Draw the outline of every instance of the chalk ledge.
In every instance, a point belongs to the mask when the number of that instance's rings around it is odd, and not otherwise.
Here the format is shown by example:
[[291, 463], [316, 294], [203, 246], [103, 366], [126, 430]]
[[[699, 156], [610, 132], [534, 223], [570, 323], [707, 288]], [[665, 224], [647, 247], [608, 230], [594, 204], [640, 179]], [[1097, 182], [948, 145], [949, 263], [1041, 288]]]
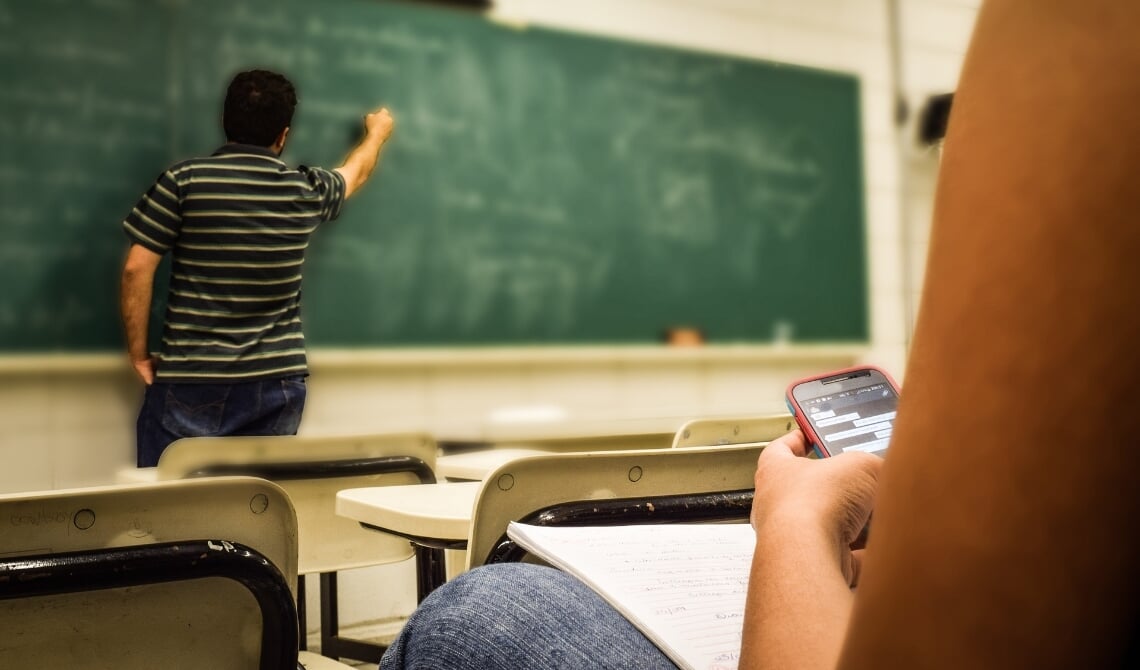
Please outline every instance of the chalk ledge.
[[[825, 364], [854, 363], [866, 355], [870, 347], [865, 343], [831, 343], [827, 344], [717, 344], [688, 347], [671, 347], [660, 345], [589, 345], [567, 346], [377, 348], [312, 348], [309, 352], [310, 369], [315, 373], [342, 369], [521, 365], [636, 364], [681, 364], [735, 362], [769, 362], [776, 363], [817, 362]], [[129, 372], [125, 354], [101, 353], [0, 354], [0, 374], [11, 375], [71, 374]]]

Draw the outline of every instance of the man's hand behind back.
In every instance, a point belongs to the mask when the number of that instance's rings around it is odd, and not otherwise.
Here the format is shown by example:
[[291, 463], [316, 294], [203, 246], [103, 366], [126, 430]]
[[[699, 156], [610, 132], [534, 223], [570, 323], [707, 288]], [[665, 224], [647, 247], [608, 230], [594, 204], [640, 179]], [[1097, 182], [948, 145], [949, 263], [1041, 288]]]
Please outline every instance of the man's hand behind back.
[[140, 379], [148, 386], [152, 385], [155, 380], [155, 357], [148, 357], [143, 359], [133, 360], [131, 362], [134, 370]]

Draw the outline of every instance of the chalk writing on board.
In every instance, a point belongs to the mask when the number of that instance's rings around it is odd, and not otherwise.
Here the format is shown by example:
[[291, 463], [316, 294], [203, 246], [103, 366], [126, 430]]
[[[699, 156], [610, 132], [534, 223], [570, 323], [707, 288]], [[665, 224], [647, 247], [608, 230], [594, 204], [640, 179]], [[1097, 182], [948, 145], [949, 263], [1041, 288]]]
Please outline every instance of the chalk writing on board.
[[[287, 71], [300, 68], [306, 64], [320, 62], [321, 56], [312, 46], [283, 42], [264, 37], [241, 37], [230, 34], [223, 34], [213, 46], [219, 63], [223, 64], [223, 70], [233, 73], [240, 69], [257, 65], [259, 61], [270, 62]], [[210, 82], [213, 87], [217, 88], [217, 82]]]
[[76, 88], [67, 87], [33, 88], [27, 85], [8, 87], [0, 90], [0, 105], [19, 105], [44, 111], [54, 111], [63, 108], [68, 110], [68, 115], [78, 114], [85, 117], [104, 115], [123, 123], [140, 120], [156, 122], [161, 120], [164, 112], [162, 106], [157, 102], [134, 101], [103, 95], [95, 85], [90, 83]]
[[452, 208], [469, 212], [478, 212], [485, 211], [488, 205], [486, 195], [479, 191], [473, 190], [462, 190], [451, 188], [440, 192], [439, 197], [441, 206], [448, 208]]
[[108, 154], [116, 154], [129, 146], [159, 148], [163, 146], [162, 138], [142, 136], [123, 127], [106, 127], [99, 133], [88, 133], [62, 119], [26, 117], [20, 131], [28, 136], [37, 137], [41, 142], [65, 144], [75, 147], [87, 147], [96, 149]]
[[13, 304], [0, 304], [0, 328], [9, 329], [18, 327], [21, 322], [18, 311]]
[[[271, 33], [287, 37], [293, 33], [295, 19], [291, 19], [287, 13], [280, 11], [267, 11], [263, 8], [259, 10], [242, 3], [233, 3], [224, 17], [224, 23], [239, 32]], [[318, 21], [321, 19], [314, 18], [309, 21]]]
[[40, 59], [61, 61], [106, 67], [125, 68], [131, 64], [125, 51], [108, 48], [104, 48], [76, 41], [59, 41], [51, 44], [39, 45], [33, 48], [33, 53]]
[[51, 186], [61, 188], [96, 185], [101, 180], [92, 174], [75, 169], [60, 169], [48, 173], [42, 176], [43, 181]]
[[77, 296], [71, 296], [60, 303], [53, 305], [33, 305], [25, 316], [27, 326], [34, 331], [41, 331], [74, 328], [88, 322], [97, 315], [95, 309], [89, 304], [84, 303]]
[[399, 72], [399, 68], [389, 60], [370, 56], [364, 53], [345, 53], [340, 62], [344, 72], [383, 75], [393, 75]]
[[[41, 208], [33, 206], [29, 204], [8, 204], [0, 204], [0, 221], [3, 221], [5, 226], [9, 226], [13, 228], [28, 226], [34, 226], [40, 224], [43, 218]], [[10, 248], [15, 245], [5, 245]], [[10, 251], [5, 248], [5, 252]]]
[[305, 34], [310, 37], [353, 43], [357, 45], [376, 46], [425, 54], [444, 53], [448, 50], [446, 43], [441, 39], [403, 27], [370, 28], [363, 25], [327, 22], [319, 17], [312, 17], [303, 24]]

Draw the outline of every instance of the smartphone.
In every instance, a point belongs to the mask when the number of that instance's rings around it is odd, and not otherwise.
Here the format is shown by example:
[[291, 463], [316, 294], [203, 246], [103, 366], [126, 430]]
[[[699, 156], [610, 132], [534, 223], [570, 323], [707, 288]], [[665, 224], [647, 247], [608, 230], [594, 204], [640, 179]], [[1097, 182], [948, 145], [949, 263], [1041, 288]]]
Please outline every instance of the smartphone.
[[899, 394], [898, 386], [887, 372], [875, 366], [860, 366], [798, 380], [789, 385], [786, 395], [787, 405], [809, 443], [821, 458], [852, 450], [864, 451], [882, 456], [886, 453], [894, 422]]

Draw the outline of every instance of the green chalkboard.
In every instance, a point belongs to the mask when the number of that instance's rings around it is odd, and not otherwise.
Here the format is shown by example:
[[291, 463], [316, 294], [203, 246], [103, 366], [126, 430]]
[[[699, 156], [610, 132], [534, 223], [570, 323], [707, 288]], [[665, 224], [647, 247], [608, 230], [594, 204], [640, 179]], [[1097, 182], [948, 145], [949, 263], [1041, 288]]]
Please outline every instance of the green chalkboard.
[[115, 226], [139, 195], [140, 185], [156, 176], [170, 155], [171, 131], [167, 118], [165, 20], [156, 3], [130, 2], [75, 3], [66, 0], [0, 1], [0, 223], [0, 350], [41, 350], [112, 348], [121, 341], [117, 309], [117, 280], [124, 239]]
[[371, 346], [653, 342], [669, 324], [702, 327], [712, 342], [767, 341], [777, 332], [799, 341], [861, 341], [868, 337], [858, 81], [849, 75], [543, 29], [506, 27], [468, 11], [376, 0], [172, 0], [0, 1], [0, 63], [10, 84], [0, 90], [0, 227], [0, 350], [108, 349], [120, 346], [115, 290], [124, 241], [118, 223], [158, 172], [180, 157], [211, 152], [222, 142], [219, 120], [224, 85], [239, 68], [266, 67], [286, 72], [298, 87], [300, 103], [284, 158], [287, 162], [336, 166], [358, 136], [362, 113], [380, 103], [392, 108], [398, 126], [373, 182], [347, 205], [341, 219], [317, 233], [307, 260], [303, 310], [311, 346]]

